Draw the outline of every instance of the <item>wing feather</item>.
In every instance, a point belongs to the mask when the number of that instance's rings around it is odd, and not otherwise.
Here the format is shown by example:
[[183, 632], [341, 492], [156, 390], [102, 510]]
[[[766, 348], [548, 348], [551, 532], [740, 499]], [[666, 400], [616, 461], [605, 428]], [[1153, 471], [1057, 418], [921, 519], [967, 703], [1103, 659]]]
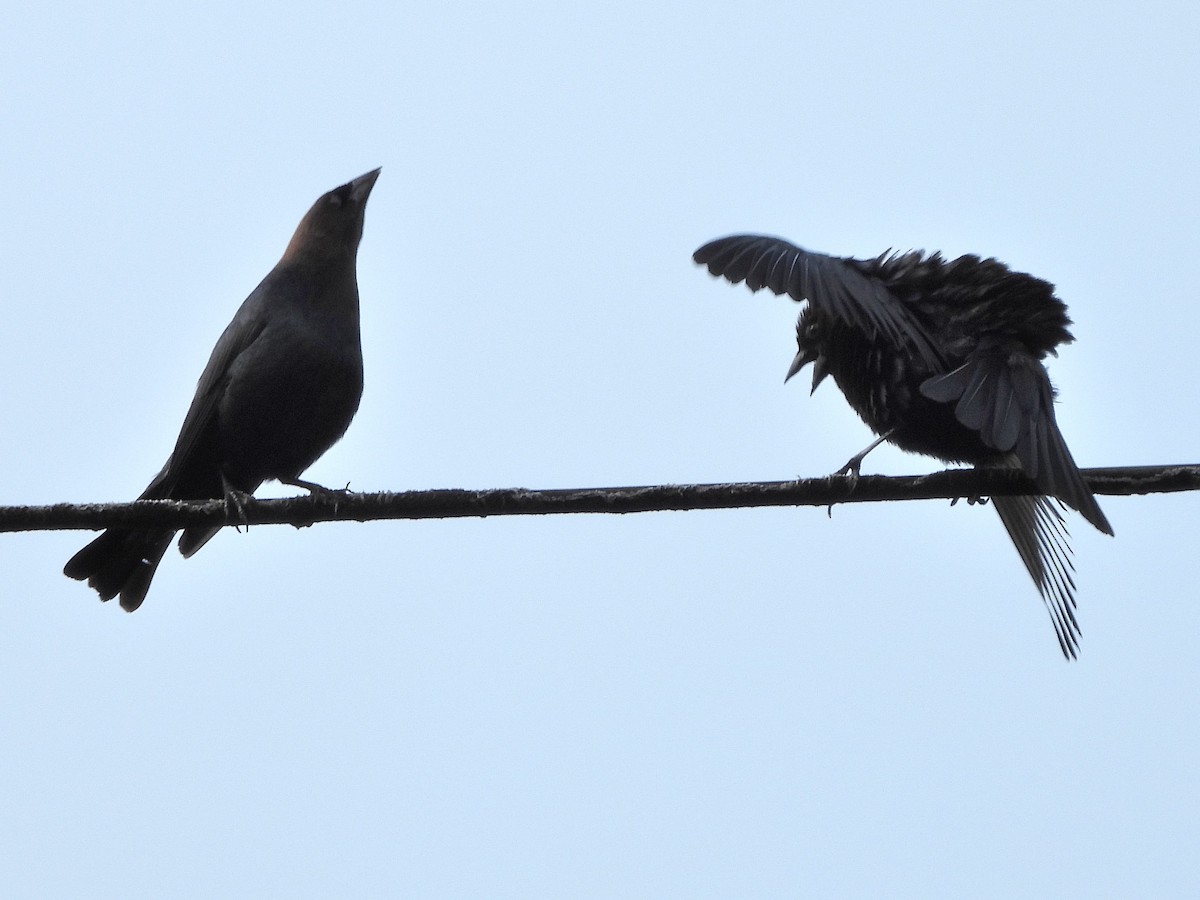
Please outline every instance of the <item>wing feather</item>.
[[723, 277], [735, 284], [744, 282], [754, 292], [766, 287], [776, 294], [785, 294], [800, 302], [804, 301], [875, 338], [881, 334], [897, 348], [913, 348], [929, 368], [936, 370], [944, 367], [939, 353], [925, 328], [913, 312], [880, 281], [861, 272], [848, 260], [808, 251], [777, 237], [757, 235], [733, 235], [704, 244], [692, 255], [696, 263], [706, 266], [712, 275]]
[[981, 343], [964, 365], [949, 373], [928, 379], [920, 387], [923, 396], [942, 402], [956, 402], [955, 415], [962, 424], [979, 432], [982, 441], [1000, 453], [1013, 452], [1023, 470], [1044, 493], [1055, 497], [1078, 511], [1099, 530], [1112, 535], [1112, 529], [1079, 471], [1055, 420], [1053, 394], [1048, 375], [1035, 357], [1005, 345], [986, 341]]

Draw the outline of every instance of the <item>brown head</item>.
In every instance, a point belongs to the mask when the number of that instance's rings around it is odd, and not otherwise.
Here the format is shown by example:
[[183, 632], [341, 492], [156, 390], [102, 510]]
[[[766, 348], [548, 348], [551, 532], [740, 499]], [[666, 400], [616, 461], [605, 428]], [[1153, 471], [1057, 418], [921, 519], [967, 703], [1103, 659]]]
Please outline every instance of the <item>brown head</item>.
[[313, 205], [299, 224], [283, 255], [282, 261], [316, 263], [337, 258], [354, 260], [362, 234], [366, 202], [382, 168], [377, 168], [322, 195]]

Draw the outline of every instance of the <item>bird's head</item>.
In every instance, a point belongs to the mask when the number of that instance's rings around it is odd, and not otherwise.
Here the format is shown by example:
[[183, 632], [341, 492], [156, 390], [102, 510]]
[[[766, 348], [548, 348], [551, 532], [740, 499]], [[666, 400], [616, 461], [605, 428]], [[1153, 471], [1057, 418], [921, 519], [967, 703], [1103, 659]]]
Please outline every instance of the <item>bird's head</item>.
[[284, 254], [284, 259], [321, 258], [349, 255], [353, 259], [362, 236], [366, 202], [382, 169], [377, 168], [322, 195], [313, 205], [298, 226]]
[[826, 356], [823, 351], [824, 342], [822, 321], [819, 315], [814, 314], [810, 306], [806, 306], [797, 322], [797, 339], [798, 349], [785, 378], [785, 382], [793, 377], [806, 365], [813, 363], [813, 379], [810, 393], [814, 392], [829, 373]]

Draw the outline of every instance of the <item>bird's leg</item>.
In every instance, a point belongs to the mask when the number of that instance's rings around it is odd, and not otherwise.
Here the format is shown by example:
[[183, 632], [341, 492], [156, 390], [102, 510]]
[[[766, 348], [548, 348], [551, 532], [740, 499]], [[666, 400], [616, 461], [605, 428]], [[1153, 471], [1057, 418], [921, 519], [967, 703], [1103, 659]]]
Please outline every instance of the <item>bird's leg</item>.
[[[848, 476], [847, 481], [848, 486], [847, 497], [852, 493], [859, 477], [862, 462], [869, 453], [890, 437], [894, 433], [893, 429], [880, 436], [867, 447], [854, 456], [842, 467], [833, 474], [835, 476], [844, 475]], [[831, 519], [833, 502], [827, 508], [827, 514]]]
[[248, 531], [249, 526], [244, 505], [247, 499], [252, 499], [252, 495], [238, 488], [227, 479], [223, 471], [221, 477], [227, 516], [231, 517], [235, 516], [241, 522], [233, 525], [240, 534], [241, 525], [245, 525]]
[[885, 441], [893, 434], [895, 429], [893, 429], [880, 436], [864, 449], [851, 458], [848, 462], [835, 473], [839, 475], [850, 475], [856, 479], [859, 475], [862, 462], [869, 453]]

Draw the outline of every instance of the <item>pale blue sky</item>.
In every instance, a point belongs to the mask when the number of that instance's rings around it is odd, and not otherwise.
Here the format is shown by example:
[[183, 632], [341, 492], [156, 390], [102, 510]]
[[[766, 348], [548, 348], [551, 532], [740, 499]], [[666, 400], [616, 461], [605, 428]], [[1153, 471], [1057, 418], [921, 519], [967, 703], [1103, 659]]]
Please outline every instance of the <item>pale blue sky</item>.
[[[356, 423], [308, 476], [361, 489], [552, 487], [790, 478], [832, 472], [871, 437], [830, 383], [815, 395], [782, 380], [793, 352], [794, 303], [718, 283], [689, 262], [699, 243], [733, 231], [768, 231], [826, 253], [871, 256], [889, 247], [990, 254], [1057, 283], [1079, 339], [1052, 362], [1062, 428], [1081, 466], [1200, 462], [1193, 384], [1200, 309], [1193, 262], [1200, 239], [1200, 6], [1176, 4], [571, 4], [515, 2], [503, 5], [214, 3], [187, 13], [143, 4], [33, 6], [6, 11], [0, 99], [9, 325], [2, 331], [5, 504], [132, 499], [163, 463], [214, 340], [319, 193], [380, 165], [359, 259], [367, 387]], [[143, 609], [130, 616], [59, 573], [86, 532], [0, 536], [0, 873], [10, 896], [416, 896], [420, 897], [1193, 896], [1200, 890], [1195, 495], [1100, 500], [1117, 533], [1109, 540], [1073, 516], [1083, 641], [1080, 662], [1063, 662], [1047, 616], [992, 510], [942, 502], [669, 514], [266, 527], [221, 535], [191, 561], [169, 553]], [[904, 475], [937, 465], [885, 448], [864, 469]]]

